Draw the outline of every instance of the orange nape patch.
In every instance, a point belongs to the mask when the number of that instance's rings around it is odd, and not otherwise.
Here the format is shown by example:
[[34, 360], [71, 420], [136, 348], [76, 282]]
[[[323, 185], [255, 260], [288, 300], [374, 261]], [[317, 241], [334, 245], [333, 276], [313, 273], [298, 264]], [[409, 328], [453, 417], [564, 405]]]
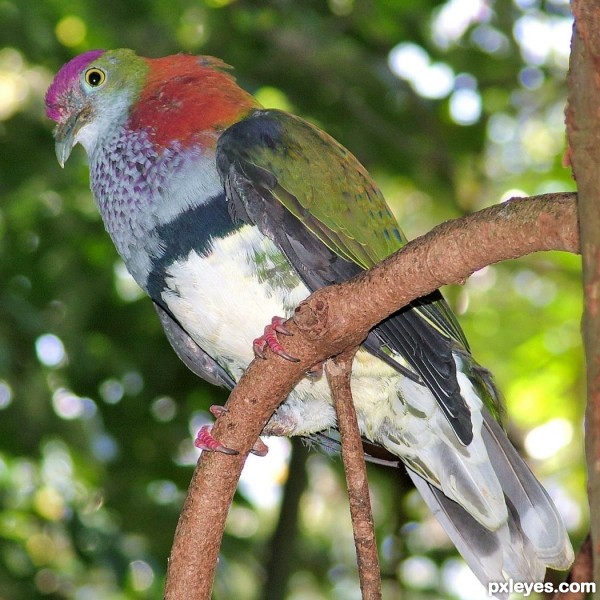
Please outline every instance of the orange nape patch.
[[244, 117], [251, 109], [261, 107], [252, 96], [237, 85], [233, 77], [224, 71], [227, 66], [217, 58], [176, 55], [157, 59], [146, 59], [149, 67], [147, 82], [130, 117], [128, 125], [131, 130], [145, 129], [156, 146], [167, 147], [176, 141], [184, 147], [197, 143], [203, 146], [214, 146], [221, 131]]

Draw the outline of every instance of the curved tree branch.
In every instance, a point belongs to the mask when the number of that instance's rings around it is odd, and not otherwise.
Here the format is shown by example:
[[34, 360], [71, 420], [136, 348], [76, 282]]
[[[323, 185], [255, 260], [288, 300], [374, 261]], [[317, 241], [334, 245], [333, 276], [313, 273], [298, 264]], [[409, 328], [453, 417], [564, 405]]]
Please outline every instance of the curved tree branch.
[[409, 243], [399, 252], [372, 269], [341, 285], [318, 290], [297, 308], [294, 318], [285, 325], [296, 335], [286, 339], [286, 350], [300, 359], [296, 364], [274, 356], [252, 362], [227, 402], [228, 413], [218, 419], [212, 434], [226, 446], [239, 449], [240, 455], [232, 456], [217, 453], [203, 453], [193, 475], [188, 494], [177, 528], [169, 563], [165, 596], [169, 600], [209, 600], [227, 513], [247, 454], [273, 412], [312, 365], [360, 344], [374, 325], [409, 302], [434, 290], [442, 285], [464, 281], [471, 273], [489, 264], [543, 250], [560, 250], [579, 252], [576, 195], [567, 193], [512, 200], [460, 219], [442, 224], [426, 235]]

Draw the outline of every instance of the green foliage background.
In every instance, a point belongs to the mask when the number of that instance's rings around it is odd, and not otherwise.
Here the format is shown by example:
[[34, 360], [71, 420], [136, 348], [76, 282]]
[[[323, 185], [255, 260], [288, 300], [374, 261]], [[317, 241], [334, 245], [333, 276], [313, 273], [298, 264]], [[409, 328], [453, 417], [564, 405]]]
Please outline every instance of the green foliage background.
[[[92, 48], [131, 47], [150, 57], [182, 51], [216, 55], [236, 67], [238, 81], [268, 105], [287, 108], [321, 125], [354, 152], [374, 174], [410, 238], [443, 221], [513, 196], [574, 189], [569, 170], [561, 165], [569, 18], [567, 1], [516, 0], [512, 2], [369, 0], [104, 0], [4, 0], [0, 2], [0, 467], [0, 599], [160, 599], [169, 547], [193, 464], [192, 435], [211, 404], [224, 402], [224, 394], [199, 381], [179, 363], [164, 338], [151, 306], [128, 280], [90, 199], [83, 150], [77, 149], [63, 172], [55, 162], [50, 123], [43, 114], [43, 93], [57, 69], [75, 54]], [[551, 253], [490, 267], [446, 293], [466, 331], [477, 359], [494, 372], [507, 398], [509, 432], [558, 501], [576, 545], [585, 533], [587, 520], [582, 447], [584, 388], [580, 334], [580, 258]], [[216, 599], [350, 599], [359, 597], [353, 546], [339, 461], [301, 446], [272, 443], [271, 458], [254, 464], [232, 508], [215, 590]], [[466, 572], [437, 526], [401, 475], [373, 466], [371, 479], [386, 598], [487, 597]], [[402, 57], [400, 72], [424, 59], [416, 74], [400, 76], [391, 56]], [[447, 89], [428, 91], [422, 84], [441, 79]]]

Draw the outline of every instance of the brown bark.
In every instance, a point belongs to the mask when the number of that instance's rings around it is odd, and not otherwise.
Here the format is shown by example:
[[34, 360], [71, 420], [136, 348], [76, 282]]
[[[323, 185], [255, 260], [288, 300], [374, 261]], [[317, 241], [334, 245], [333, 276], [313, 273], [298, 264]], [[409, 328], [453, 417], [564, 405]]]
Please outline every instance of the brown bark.
[[464, 281], [471, 273], [489, 264], [543, 250], [561, 250], [577, 252], [579, 248], [575, 194], [549, 194], [527, 199], [515, 199], [460, 219], [442, 224], [426, 235], [408, 244], [399, 252], [371, 270], [344, 284], [319, 290], [299, 306], [293, 318], [285, 325], [295, 334], [283, 340], [287, 351], [301, 360], [295, 364], [271, 355], [265, 360], [254, 360], [227, 401], [228, 413], [218, 419], [212, 434], [225, 445], [240, 450], [238, 457], [204, 452], [196, 468], [177, 529], [169, 564], [165, 596], [169, 600], [207, 600], [210, 596], [225, 520], [245, 458], [273, 411], [312, 365], [360, 344], [375, 324], [411, 301], [432, 291], [442, 285]]
[[588, 470], [588, 496], [590, 504], [590, 528], [595, 581], [600, 583], [600, 344], [600, 316], [599, 309], [600, 287], [600, 75], [600, 4], [591, 1], [575, 0], [572, 4], [576, 25], [573, 33], [569, 75], [569, 93], [566, 121], [569, 144], [569, 157], [578, 188], [578, 203], [583, 264], [584, 303], [583, 333], [587, 366], [588, 401], [586, 411], [586, 459]]
[[364, 453], [350, 386], [350, 377], [355, 350], [350, 350], [337, 357], [330, 360], [325, 364], [325, 370], [331, 390], [341, 438], [341, 452], [347, 484], [357, 558], [360, 586], [363, 600], [381, 600], [382, 594], [378, 554], [374, 530], [374, 522], [372, 514]]

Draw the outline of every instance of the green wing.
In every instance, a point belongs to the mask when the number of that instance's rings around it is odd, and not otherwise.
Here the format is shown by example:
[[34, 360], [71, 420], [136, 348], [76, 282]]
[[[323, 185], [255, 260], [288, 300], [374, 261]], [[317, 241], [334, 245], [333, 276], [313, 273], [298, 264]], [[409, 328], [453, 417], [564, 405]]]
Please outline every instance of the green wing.
[[297, 117], [278, 112], [272, 114], [281, 125], [280, 152], [265, 145], [255, 147], [252, 159], [275, 176], [277, 183], [272, 190], [273, 195], [316, 236], [338, 255], [367, 269], [400, 248], [406, 240], [382, 195], [367, 172], [352, 154], [328, 135]]
[[[237, 141], [232, 145], [224, 135], [219, 144], [233, 160], [237, 159], [243, 168], [262, 174], [269, 192], [315, 236], [338, 256], [364, 269], [368, 269], [401, 248], [407, 240], [379, 189], [366, 170], [352, 154], [332, 137], [301, 119], [280, 110], [256, 111], [259, 134], [243, 135], [242, 146]], [[454, 315], [444, 300], [440, 297], [425, 303], [415, 303], [414, 308], [435, 328], [468, 349], [468, 343]]]

